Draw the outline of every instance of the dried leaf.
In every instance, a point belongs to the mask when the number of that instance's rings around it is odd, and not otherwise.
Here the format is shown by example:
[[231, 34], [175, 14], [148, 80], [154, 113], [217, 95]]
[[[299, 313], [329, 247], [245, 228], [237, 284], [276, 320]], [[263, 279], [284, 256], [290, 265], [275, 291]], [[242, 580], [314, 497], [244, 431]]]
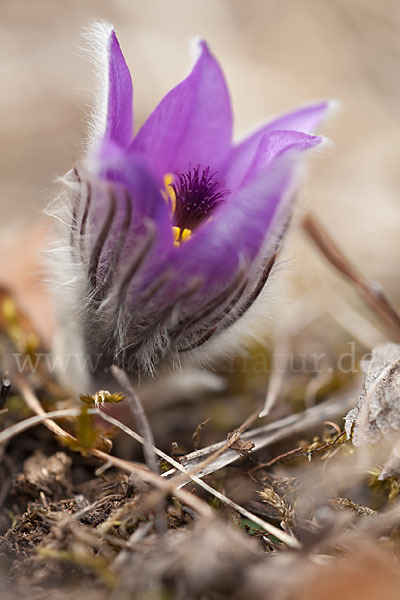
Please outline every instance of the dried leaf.
[[0, 275], [0, 286], [7, 291], [9, 296], [14, 300], [19, 312], [24, 314], [32, 329], [39, 337], [44, 347], [50, 347], [52, 338], [54, 332], [53, 301], [48, 289], [43, 282], [43, 275], [45, 271], [42, 254], [46, 247], [49, 230], [49, 223], [47, 219], [41, 218], [29, 225], [1, 236], [0, 241], [1, 268]]
[[242, 456], [246, 456], [255, 448], [255, 444], [252, 442], [239, 439], [232, 443], [231, 448], [237, 452]]
[[400, 430], [400, 345], [391, 343], [377, 345], [373, 350], [371, 360], [363, 361], [361, 365], [365, 373], [363, 389], [359, 398], [358, 405], [347, 414], [345, 428], [348, 437], [353, 436], [353, 443], [358, 446], [367, 443], [376, 443], [383, 439], [391, 436]]

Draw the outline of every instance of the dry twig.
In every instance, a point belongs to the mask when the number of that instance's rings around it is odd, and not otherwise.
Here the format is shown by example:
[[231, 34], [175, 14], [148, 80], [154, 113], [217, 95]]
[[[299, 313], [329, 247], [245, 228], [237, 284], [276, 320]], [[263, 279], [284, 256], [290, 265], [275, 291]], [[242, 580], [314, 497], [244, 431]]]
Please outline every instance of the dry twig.
[[[329, 400], [298, 413], [290, 415], [284, 418], [261, 427], [250, 430], [242, 434], [242, 440], [251, 440], [254, 444], [253, 452], [270, 445], [294, 434], [316, 426], [325, 420], [344, 415], [348, 410], [354, 406], [354, 393], [351, 389], [345, 394], [333, 397]], [[203, 477], [231, 464], [241, 457], [236, 451], [226, 447], [227, 443], [223, 441], [191, 453], [181, 458], [181, 464], [187, 469], [191, 466], [200, 466], [200, 470], [195, 473], [199, 477]], [[172, 469], [162, 474], [163, 477], [172, 477], [177, 469]], [[203, 457], [209, 455], [207, 461], [202, 461]], [[219, 452], [216, 458], [216, 451]], [[194, 473], [193, 469], [189, 473]]]
[[[161, 477], [153, 473], [143, 466], [123, 460], [96, 449], [91, 449], [89, 453], [103, 461], [111, 463], [115, 467], [134, 474], [147, 483], [153, 485], [166, 495], [171, 494], [175, 496], [183, 503], [189, 506], [201, 516], [208, 519], [216, 517], [209, 505], [194, 495], [176, 486], [174, 481], [166, 481]], [[185, 481], [188, 477], [224, 503], [255, 523], [263, 529], [278, 538], [289, 547], [296, 549], [301, 548], [297, 539], [248, 511], [213, 488], [194, 475], [187, 473], [181, 464], [154, 447], [155, 451], [178, 470], [185, 472]], [[75, 442], [75, 438], [61, 428], [49, 417], [74, 416], [80, 415], [80, 409], [69, 409], [46, 414], [34, 393], [23, 378], [18, 377], [16, 382], [28, 406], [35, 412], [36, 416], [25, 420], [18, 429], [14, 429], [14, 435], [32, 426], [42, 422], [59, 437], [67, 437]], [[96, 409], [89, 409], [88, 414], [96, 414], [117, 426], [143, 444], [144, 439], [116, 420]], [[2, 436], [0, 440], [4, 442], [13, 436]]]
[[357, 290], [385, 326], [390, 333], [390, 338], [400, 341], [400, 316], [396, 311], [377, 283], [369, 283], [365, 278], [351, 263], [334, 241], [316, 216], [310, 213], [304, 218], [302, 226], [304, 230], [332, 265], [348, 279], [352, 282]]
[[[107, 463], [109, 462], [115, 467], [136, 475], [144, 481], [169, 494], [171, 490], [171, 484], [165, 481], [158, 475], [150, 471], [146, 467], [119, 458], [108, 454], [100, 450], [93, 448], [88, 452], [93, 456]], [[77, 440], [57, 424], [46, 414], [33, 391], [27, 383], [21, 376], [16, 377], [16, 383], [26, 403], [37, 416], [35, 424], [42, 422], [54, 433], [60, 437], [75, 441]], [[177, 489], [174, 495], [184, 503], [188, 505], [200, 515], [206, 518], [213, 518], [213, 511], [207, 504], [192, 494], [183, 490]], [[69, 409], [69, 414], [77, 417], [80, 413], [80, 409]], [[95, 409], [87, 411], [92, 414], [102, 414], [101, 412]]]
[[[143, 440], [143, 450], [145, 461], [150, 470], [159, 475], [160, 471], [159, 465], [154, 448], [154, 437], [140, 398], [133, 387], [126, 373], [116, 365], [112, 365], [111, 372], [115, 379], [125, 392], [128, 406], [136, 423]], [[159, 503], [156, 511], [155, 520], [156, 529], [160, 532], [165, 532], [167, 528], [167, 521], [164, 513], [165, 499], [163, 498]]]
[[139, 431], [143, 439], [143, 451], [146, 463], [150, 470], [159, 474], [160, 470], [154, 449], [154, 437], [146, 415], [141, 401], [138, 395], [132, 385], [128, 377], [124, 371], [115, 365], [111, 366], [111, 372], [115, 379], [126, 393], [126, 399], [132, 415], [137, 425]]

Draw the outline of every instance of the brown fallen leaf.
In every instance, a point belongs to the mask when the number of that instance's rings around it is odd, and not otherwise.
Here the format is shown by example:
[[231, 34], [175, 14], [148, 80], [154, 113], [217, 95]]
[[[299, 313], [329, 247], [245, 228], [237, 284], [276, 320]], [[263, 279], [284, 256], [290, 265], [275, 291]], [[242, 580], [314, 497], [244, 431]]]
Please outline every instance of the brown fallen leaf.
[[373, 444], [392, 436], [400, 430], [400, 410], [399, 406], [400, 394], [400, 344], [384, 343], [373, 348], [371, 360], [361, 362], [365, 375], [364, 382], [357, 406], [347, 414], [345, 427], [348, 437], [352, 436], [354, 445]]
[[46, 347], [50, 346], [54, 328], [53, 305], [50, 292], [46, 288], [44, 281], [46, 276], [45, 260], [43, 254], [46, 249], [50, 227], [49, 219], [42, 217], [32, 224], [3, 235], [0, 239], [0, 255], [1, 259], [0, 280], [0, 287], [11, 296], [17, 307], [31, 322], [33, 328], [40, 337], [42, 345]]
[[[246, 456], [255, 448], [255, 444], [253, 442], [239, 438], [230, 443], [230, 448], [237, 452], [242, 456]], [[229, 441], [238, 434], [236, 430], [230, 433], [229, 433], [227, 437], [227, 441]]]

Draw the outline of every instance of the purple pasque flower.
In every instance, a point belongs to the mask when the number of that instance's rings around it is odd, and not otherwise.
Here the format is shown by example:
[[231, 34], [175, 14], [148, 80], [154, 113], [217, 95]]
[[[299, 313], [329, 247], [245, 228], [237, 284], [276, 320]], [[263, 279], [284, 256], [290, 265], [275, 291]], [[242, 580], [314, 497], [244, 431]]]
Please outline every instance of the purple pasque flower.
[[101, 370], [115, 363], [134, 373], [152, 373], [163, 360], [177, 362], [201, 348], [207, 350], [210, 344], [248, 311], [263, 290], [275, 261], [290, 217], [301, 154], [321, 143], [322, 138], [311, 134], [327, 112], [330, 103], [324, 101], [305, 106], [269, 122], [239, 143], [232, 143], [232, 110], [227, 86], [219, 64], [204, 41], [198, 43], [198, 57], [190, 74], [165, 96], [134, 136], [133, 129], [132, 86], [131, 78], [114, 31], [104, 27], [104, 47], [107, 57], [106, 103], [94, 143], [82, 167], [69, 182], [71, 214], [68, 224], [73, 269], [79, 290], [75, 293], [75, 319], [83, 342], [84, 353], [102, 357], [96, 366]]

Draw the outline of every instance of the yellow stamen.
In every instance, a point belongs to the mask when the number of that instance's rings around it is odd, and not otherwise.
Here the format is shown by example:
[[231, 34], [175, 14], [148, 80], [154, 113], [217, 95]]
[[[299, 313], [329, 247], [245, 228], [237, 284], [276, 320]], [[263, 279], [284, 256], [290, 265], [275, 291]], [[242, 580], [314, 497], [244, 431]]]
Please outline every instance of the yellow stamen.
[[176, 246], [180, 246], [180, 244], [185, 242], [189, 239], [190, 239], [192, 232], [190, 229], [184, 228], [183, 231], [180, 227], [174, 226], [172, 227], [173, 233], [174, 245]]
[[174, 226], [172, 227], [173, 233], [174, 245], [177, 246], [181, 245], [180, 244], [180, 241], [179, 241], [181, 229], [178, 227]]
[[182, 233], [181, 236], [182, 242], [184, 242], [191, 238], [191, 233], [192, 233], [190, 229], [185, 228]]
[[171, 186], [175, 179], [173, 174], [168, 173], [163, 176], [164, 189], [165, 188], [162, 192], [166, 202], [171, 204], [172, 212], [173, 213], [175, 212], [176, 204], [176, 196], [174, 190]]
[[[173, 174], [168, 173], [163, 176], [163, 181], [165, 189], [160, 191], [162, 194], [166, 202], [171, 205], [172, 215], [175, 211], [176, 207], [176, 195], [174, 190], [171, 186], [175, 179]], [[183, 230], [177, 226], [172, 227], [173, 232], [174, 246], [179, 246], [190, 238], [193, 231], [185, 227]]]

